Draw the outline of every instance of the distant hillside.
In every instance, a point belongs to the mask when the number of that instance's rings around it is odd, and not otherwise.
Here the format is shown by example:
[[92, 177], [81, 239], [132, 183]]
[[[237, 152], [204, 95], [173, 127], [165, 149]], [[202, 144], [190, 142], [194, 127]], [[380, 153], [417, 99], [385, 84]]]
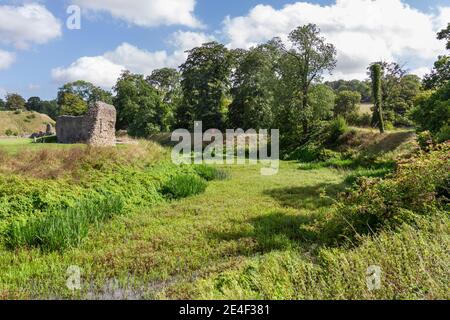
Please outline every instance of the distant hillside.
[[23, 111], [19, 113], [12, 111], [0, 111], [0, 136], [25, 136], [30, 135], [33, 133], [46, 130], [46, 126], [49, 122], [53, 126], [55, 125], [55, 121], [48, 116], [47, 115], [34, 112]]

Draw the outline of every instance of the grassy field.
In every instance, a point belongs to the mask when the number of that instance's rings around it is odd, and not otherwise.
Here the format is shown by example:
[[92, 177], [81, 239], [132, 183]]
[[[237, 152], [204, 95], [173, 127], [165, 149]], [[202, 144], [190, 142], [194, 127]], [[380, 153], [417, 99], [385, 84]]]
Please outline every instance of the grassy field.
[[72, 148], [73, 145], [56, 144], [51, 144], [33, 143], [33, 140], [28, 138], [22, 138], [12, 137], [8, 138], [4, 137], [5, 138], [0, 138], [0, 151], [9, 152], [7, 153], [15, 154], [21, 151], [31, 150], [54, 149]]
[[46, 115], [35, 112], [27, 111], [23, 111], [19, 113], [12, 111], [0, 111], [0, 137], [10, 135], [20, 136], [25, 135], [30, 135], [37, 132], [41, 131], [45, 132], [47, 124], [55, 125], [55, 121]]
[[[365, 235], [354, 245], [341, 247], [329, 246], [323, 241], [327, 235], [320, 222], [332, 215], [337, 194], [349, 186], [345, 179], [353, 173], [352, 169], [321, 168], [307, 171], [296, 162], [281, 162], [279, 174], [267, 177], [260, 175], [259, 166], [229, 166], [222, 168], [230, 174], [227, 180], [210, 182], [205, 193], [177, 201], [157, 203], [151, 206], [134, 207], [123, 215], [119, 215], [91, 230], [79, 247], [61, 252], [48, 252], [31, 248], [9, 250], [6, 246], [0, 247], [0, 298], [57, 298], [164, 299], [360, 299], [449, 298], [448, 291], [449, 275], [447, 271], [449, 260], [448, 216], [440, 216], [420, 222], [421, 228], [404, 226], [393, 232], [387, 230], [374, 237]], [[382, 281], [380, 290], [370, 291], [366, 285], [367, 269], [371, 264], [382, 268]], [[82, 290], [70, 291], [66, 285], [71, 275], [69, 266], [81, 267]]]

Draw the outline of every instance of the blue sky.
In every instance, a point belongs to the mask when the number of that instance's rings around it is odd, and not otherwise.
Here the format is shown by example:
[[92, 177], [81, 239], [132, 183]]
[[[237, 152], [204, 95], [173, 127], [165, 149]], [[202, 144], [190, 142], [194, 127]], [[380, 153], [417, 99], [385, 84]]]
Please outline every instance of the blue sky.
[[[232, 47], [247, 47], [267, 40], [274, 36], [284, 36], [297, 25], [312, 22], [320, 26], [328, 40], [337, 46], [339, 65], [332, 78], [364, 78], [366, 64], [375, 59], [397, 60], [403, 63], [414, 73], [422, 75], [430, 68], [437, 55], [444, 53], [444, 45], [435, 40], [435, 32], [450, 19], [450, 0], [377, 0], [373, 3], [367, 0], [341, 0], [337, 1], [321, 0], [294, 1], [282, 0], [233, 0], [223, 1], [201, 0], [128, 0], [128, 5], [110, 6], [111, 0], [23, 1], [0, 1], [0, 20], [8, 20], [0, 22], [0, 97], [7, 92], [18, 92], [27, 98], [36, 95], [47, 99], [56, 97], [57, 88], [66, 81], [71, 81], [81, 77], [105, 88], [110, 88], [121, 69], [130, 69], [134, 72], [147, 73], [158, 67], [179, 65], [184, 59], [184, 51], [209, 40], [218, 40]], [[75, 2], [82, 10], [80, 31], [66, 29], [67, 7]]]

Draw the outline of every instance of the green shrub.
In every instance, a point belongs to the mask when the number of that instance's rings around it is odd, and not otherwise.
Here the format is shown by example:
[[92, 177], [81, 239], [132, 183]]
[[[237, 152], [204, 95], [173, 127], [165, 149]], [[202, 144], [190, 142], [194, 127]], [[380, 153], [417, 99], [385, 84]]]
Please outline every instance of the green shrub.
[[328, 130], [329, 130], [329, 137], [328, 142], [330, 143], [334, 143], [344, 134], [349, 130], [348, 127], [346, 120], [342, 117], [340, 116], [330, 122]]
[[[448, 199], [450, 163], [448, 156], [450, 147], [445, 145], [438, 150], [423, 154], [398, 166], [397, 171], [388, 179], [363, 178], [359, 179], [355, 188], [350, 190], [344, 195], [339, 204], [336, 215], [332, 220], [329, 225], [339, 236], [352, 239], [360, 235], [375, 232], [385, 227], [395, 228], [401, 224], [411, 222], [415, 216], [431, 215], [436, 212], [448, 209]], [[374, 176], [384, 174], [383, 170], [372, 171]]]
[[450, 140], [450, 125], [444, 125], [437, 134], [436, 137], [437, 142], [440, 143]]
[[202, 193], [206, 190], [207, 185], [206, 181], [202, 178], [196, 175], [188, 174], [182, 174], [184, 175], [173, 176], [162, 188], [162, 194], [171, 199], [179, 199], [184, 198]]
[[88, 234], [91, 225], [97, 225], [101, 222], [109, 219], [116, 215], [123, 213], [124, 205], [122, 198], [117, 197], [107, 197], [101, 200], [85, 201], [81, 202], [73, 208], [69, 208], [51, 213], [23, 222], [12, 222], [6, 232], [6, 246], [12, 249], [20, 247], [36, 247], [46, 251], [60, 251], [80, 245], [82, 241]]

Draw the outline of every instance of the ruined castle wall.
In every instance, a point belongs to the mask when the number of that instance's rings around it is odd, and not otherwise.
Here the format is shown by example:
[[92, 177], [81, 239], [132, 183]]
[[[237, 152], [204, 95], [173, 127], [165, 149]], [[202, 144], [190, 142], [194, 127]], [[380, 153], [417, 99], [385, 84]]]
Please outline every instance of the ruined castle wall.
[[116, 123], [116, 110], [113, 106], [100, 102], [99, 102], [90, 109], [84, 120], [86, 122], [84, 123], [87, 133], [87, 143], [91, 145], [108, 146], [114, 146], [116, 143], [115, 129]]
[[57, 120], [56, 127], [56, 131], [58, 143], [68, 144], [85, 142], [86, 140], [85, 130], [83, 128], [83, 117], [67, 116], [60, 116]]
[[86, 115], [81, 117], [65, 116], [58, 117], [56, 127], [58, 142], [61, 143], [85, 143], [96, 146], [114, 146], [116, 142], [115, 132], [116, 118], [116, 109], [112, 106], [102, 102], [98, 102], [90, 107]]

